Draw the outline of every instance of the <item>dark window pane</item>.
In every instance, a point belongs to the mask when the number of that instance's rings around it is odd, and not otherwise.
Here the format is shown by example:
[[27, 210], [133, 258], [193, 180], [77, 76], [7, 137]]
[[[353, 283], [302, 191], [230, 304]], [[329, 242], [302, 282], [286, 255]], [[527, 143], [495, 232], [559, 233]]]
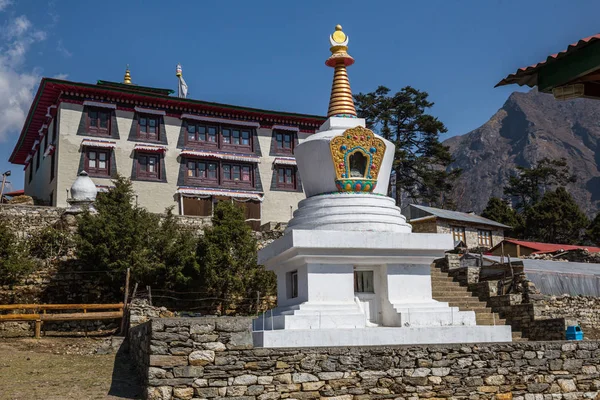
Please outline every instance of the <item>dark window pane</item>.
[[89, 114], [90, 123], [90, 127], [98, 127], [98, 113], [95, 111], [90, 111]]
[[140, 126], [146, 127], [145, 126], [147, 125], [147, 121], [146, 118], [140, 118], [139, 122]]
[[240, 131], [237, 130], [233, 130], [232, 132], [233, 140], [232, 138], [232, 143], [238, 145], [240, 144]]
[[230, 168], [232, 168], [228, 165], [223, 165], [223, 175], [224, 179], [232, 180], [231, 179], [231, 172]]
[[278, 171], [278, 182], [280, 183], [284, 183], [284, 176], [285, 170], [283, 168], [279, 168]]
[[287, 149], [291, 148], [291, 135], [287, 134], [285, 135], [284, 136], [284, 145], [283, 147]]
[[232, 167], [233, 173], [233, 180], [238, 181], [239, 181], [241, 177], [240, 172], [240, 167], [238, 166], [234, 166]]
[[100, 128], [105, 129], [109, 128], [108, 127], [108, 117], [109, 117], [108, 113], [104, 112], [100, 112], [99, 114], [100, 124]]
[[187, 165], [188, 171], [187, 175], [188, 177], [192, 177], [196, 176], [196, 163], [192, 161], [188, 161]]
[[288, 183], [292, 183], [292, 169], [288, 168], [285, 170], [286, 176], [285, 182]]
[[209, 127], [208, 130], [208, 141], [212, 142], [216, 142], [216, 134], [217, 132], [215, 127]]
[[208, 166], [208, 178], [215, 179], [217, 178], [217, 165], [214, 163], [209, 163]]
[[250, 132], [248, 131], [242, 131], [242, 144], [245, 145], [249, 145], [250, 143]]
[[246, 166], [242, 167], [242, 180], [245, 181], [251, 181], [250, 176], [250, 167]]
[[199, 126], [198, 129], [198, 140], [205, 141], [206, 141], [206, 127], [202, 126]]

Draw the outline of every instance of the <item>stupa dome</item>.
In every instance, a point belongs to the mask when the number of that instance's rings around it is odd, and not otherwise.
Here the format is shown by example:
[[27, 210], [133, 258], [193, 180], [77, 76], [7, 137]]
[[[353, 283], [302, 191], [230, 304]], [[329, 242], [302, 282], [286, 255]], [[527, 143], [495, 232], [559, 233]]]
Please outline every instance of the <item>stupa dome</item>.
[[372, 193], [387, 196], [390, 177], [394, 154], [394, 144], [365, 128], [365, 119], [355, 118], [331, 117], [321, 126], [319, 133], [310, 136], [295, 149], [295, 155], [304, 190], [307, 197], [336, 192]]
[[88, 175], [87, 171], [81, 171], [78, 175], [77, 179], [73, 183], [70, 190], [71, 195], [71, 199], [77, 201], [95, 201], [98, 191], [95, 184], [92, 180]]

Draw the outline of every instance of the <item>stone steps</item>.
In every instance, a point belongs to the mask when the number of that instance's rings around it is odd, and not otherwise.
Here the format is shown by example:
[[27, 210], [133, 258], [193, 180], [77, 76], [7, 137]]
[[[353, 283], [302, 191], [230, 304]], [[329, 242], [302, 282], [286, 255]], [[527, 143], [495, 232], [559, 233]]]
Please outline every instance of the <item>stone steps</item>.
[[[489, 326], [496, 325], [506, 325], [507, 321], [498, 314], [493, 312], [492, 308], [488, 306], [487, 302], [481, 300], [470, 292], [467, 287], [462, 285], [448, 274], [432, 266], [431, 270], [432, 296], [436, 301], [446, 302], [452, 307], [458, 307], [460, 311], [474, 311], [477, 324]], [[518, 331], [513, 331], [512, 336], [514, 341], [522, 341], [522, 333]]]

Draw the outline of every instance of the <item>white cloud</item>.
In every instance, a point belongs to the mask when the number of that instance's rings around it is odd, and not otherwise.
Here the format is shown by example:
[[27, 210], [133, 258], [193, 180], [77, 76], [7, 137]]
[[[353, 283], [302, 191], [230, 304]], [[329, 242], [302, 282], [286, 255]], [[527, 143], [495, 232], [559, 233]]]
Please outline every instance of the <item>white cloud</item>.
[[66, 80], [68, 78], [68, 74], [62, 73], [60, 74], [56, 74], [58, 75], [53, 76], [53, 78], [61, 80]]
[[[24, 16], [19, 16], [10, 21], [2, 30], [3, 43], [0, 47], [0, 142], [6, 141], [11, 134], [19, 134], [34, 96], [34, 91], [40, 80], [40, 73], [35, 69], [27, 71], [23, 67], [26, 55], [32, 45], [46, 39], [46, 32], [32, 29], [32, 23]], [[0, 8], [4, 3], [0, 0]]]
[[64, 55], [66, 58], [70, 58], [72, 55], [72, 54], [69, 50], [65, 48], [63, 44], [62, 39], [60, 39], [57, 44], [57, 51]]
[[12, 5], [12, 1], [10, 0], [0, 0], [0, 12], [4, 11], [8, 6]]

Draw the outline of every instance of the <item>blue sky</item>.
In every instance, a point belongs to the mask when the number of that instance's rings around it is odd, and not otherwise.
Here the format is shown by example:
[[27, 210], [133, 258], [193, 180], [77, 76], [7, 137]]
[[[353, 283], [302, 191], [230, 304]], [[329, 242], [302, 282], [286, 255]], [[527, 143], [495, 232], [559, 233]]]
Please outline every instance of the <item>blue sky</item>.
[[597, 33], [600, 2], [591, 0], [484, 0], [356, 1], [333, 2], [315, 1], [145, 1], [19, 0], [0, 0], [0, 173], [11, 168], [13, 187], [23, 187], [22, 166], [8, 164], [8, 160], [41, 76], [60, 77], [79, 82], [94, 82], [99, 79], [121, 81], [126, 64], [130, 64], [134, 84], [176, 89], [175, 65], [181, 62], [191, 98], [262, 108], [314, 114], [326, 114], [332, 73], [323, 63], [329, 55], [328, 36], [339, 22], [350, 37], [349, 52], [357, 61], [348, 71], [354, 93], [374, 90], [380, 84], [396, 91], [409, 85], [428, 92], [435, 105], [430, 112], [447, 125], [449, 132], [444, 138], [474, 130], [492, 116], [516, 87], [492, 88], [499, 80], [519, 67], [536, 63], [581, 38]]

